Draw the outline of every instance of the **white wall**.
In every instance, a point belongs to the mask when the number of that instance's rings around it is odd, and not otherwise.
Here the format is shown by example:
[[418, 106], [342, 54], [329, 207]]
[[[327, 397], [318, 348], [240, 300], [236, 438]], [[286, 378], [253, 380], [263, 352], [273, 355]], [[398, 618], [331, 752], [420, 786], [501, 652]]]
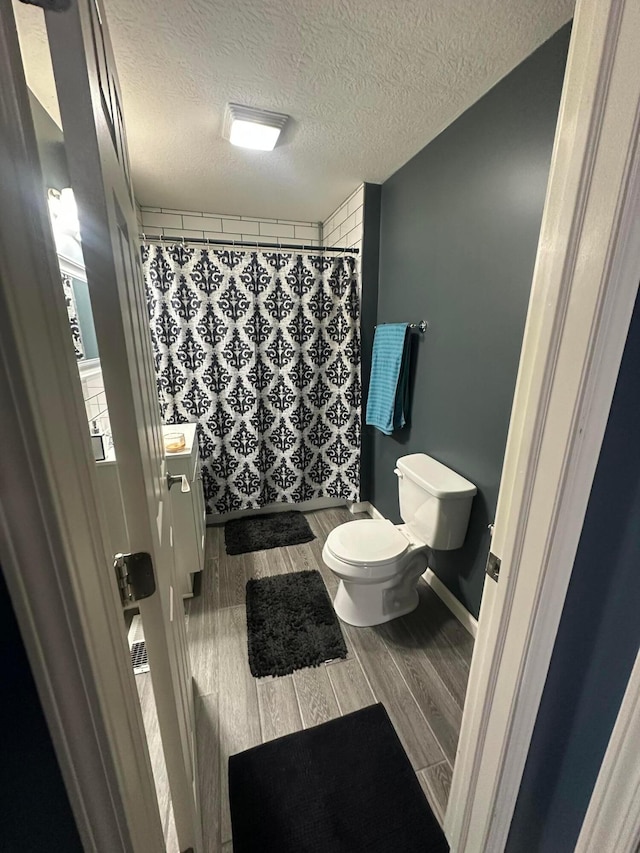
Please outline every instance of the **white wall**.
[[268, 219], [246, 216], [167, 209], [143, 206], [141, 209], [142, 231], [147, 234], [161, 235], [166, 237], [205, 238], [214, 240], [280, 242], [296, 245], [320, 245], [321, 235], [321, 224], [317, 223], [289, 220]]

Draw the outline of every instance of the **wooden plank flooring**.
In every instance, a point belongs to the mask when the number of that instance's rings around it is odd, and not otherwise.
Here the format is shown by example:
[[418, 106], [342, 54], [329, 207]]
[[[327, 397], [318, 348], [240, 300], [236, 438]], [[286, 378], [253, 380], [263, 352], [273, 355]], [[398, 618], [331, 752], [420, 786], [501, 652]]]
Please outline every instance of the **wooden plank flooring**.
[[335, 694], [341, 716], [347, 714], [372, 704], [376, 701], [372, 690], [359, 662], [353, 658], [327, 666], [327, 673]]
[[221, 809], [206, 808], [205, 803], [220, 803], [222, 796], [220, 762], [221, 758], [220, 737], [220, 729], [218, 713], [218, 697], [217, 692], [200, 698], [196, 707], [196, 731], [198, 778], [200, 796], [203, 811], [206, 815], [207, 822], [204, 827], [204, 853], [218, 853], [220, 847], [221, 825]]
[[[222, 843], [231, 839], [231, 828], [228, 804], [228, 787], [227, 764], [229, 755], [245, 750], [262, 742], [256, 679], [251, 675], [248, 664], [245, 609], [242, 605], [223, 608], [218, 611], [218, 644], [217, 665], [219, 678], [218, 693], [219, 740], [220, 748], [221, 834]], [[211, 808], [211, 803], [206, 801], [202, 803], [204, 826], [208, 823], [207, 807]], [[199, 753], [199, 762], [209, 761], [212, 757]], [[210, 665], [214, 665], [216, 651], [214, 648]]]
[[442, 825], [444, 822], [444, 818], [452, 780], [452, 767], [446, 760], [428, 768], [418, 771], [417, 775], [419, 780], [436, 816]]
[[394, 662], [377, 628], [356, 628], [342, 624], [343, 632], [348, 635], [355, 649], [356, 655], [371, 686], [376, 700], [383, 703], [403, 745], [416, 771], [443, 761], [445, 756], [433, 733], [426, 717]]
[[[420, 583], [420, 606], [410, 615], [375, 628], [342, 627], [349, 653], [346, 660], [335, 661], [279, 678], [253, 679], [248, 666], [244, 588], [247, 579], [314, 568], [319, 570], [332, 597], [338, 585], [335, 578], [320, 557], [327, 534], [336, 526], [355, 517], [343, 508], [306, 513], [316, 540], [302, 545], [230, 557], [225, 553], [223, 528], [213, 527], [207, 529], [206, 560], [199, 595], [186, 602], [187, 630], [196, 692], [198, 769], [206, 853], [231, 852], [231, 830], [228, 806], [227, 761], [230, 754], [348, 713], [377, 701], [383, 702], [406, 749], [427, 798], [440, 822], [444, 819], [474, 641], [427, 585]], [[165, 822], [171, 817], [163, 803]]]
[[293, 681], [304, 728], [309, 728], [340, 716], [340, 710], [325, 666], [301, 669], [293, 673]]
[[302, 729], [302, 719], [292, 675], [276, 678], [259, 680], [257, 684], [257, 691], [261, 729], [263, 741], [271, 740]]
[[170, 845], [175, 835], [175, 827], [167, 774], [151, 680], [150, 671], [135, 676], [135, 680], [143, 716], [143, 719], [156, 789], [161, 820], [167, 849], [175, 853], [177, 849], [177, 843], [174, 850]]

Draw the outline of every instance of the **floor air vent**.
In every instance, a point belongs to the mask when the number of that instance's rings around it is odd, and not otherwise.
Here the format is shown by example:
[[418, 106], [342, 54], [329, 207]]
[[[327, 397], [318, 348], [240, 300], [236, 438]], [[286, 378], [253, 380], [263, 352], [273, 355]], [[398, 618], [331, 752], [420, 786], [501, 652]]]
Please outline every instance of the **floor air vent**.
[[131, 648], [131, 660], [134, 673], [136, 675], [150, 671], [147, 654], [146, 645], [146, 641], [134, 642]]

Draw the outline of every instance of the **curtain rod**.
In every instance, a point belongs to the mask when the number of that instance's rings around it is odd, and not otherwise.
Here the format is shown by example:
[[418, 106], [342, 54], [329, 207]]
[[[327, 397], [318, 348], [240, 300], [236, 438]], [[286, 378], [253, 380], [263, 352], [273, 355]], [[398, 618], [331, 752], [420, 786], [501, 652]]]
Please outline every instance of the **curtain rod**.
[[265, 248], [281, 250], [306, 251], [313, 251], [314, 253], [335, 252], [346, 254], [359, 254], [359, 249], [355, 248], [321, 246], [303, 245], [297, 245], [282, 243], [267, 243], [259, 241], [249, 241], [217, 240], [205, 238], [193, 238], [165, 237], [161, 235], [147, 235], [143, 233], [138, 235], [145, 243], [150, 241], [175, 244], [199, 244], [217, 246], [248, 248]]

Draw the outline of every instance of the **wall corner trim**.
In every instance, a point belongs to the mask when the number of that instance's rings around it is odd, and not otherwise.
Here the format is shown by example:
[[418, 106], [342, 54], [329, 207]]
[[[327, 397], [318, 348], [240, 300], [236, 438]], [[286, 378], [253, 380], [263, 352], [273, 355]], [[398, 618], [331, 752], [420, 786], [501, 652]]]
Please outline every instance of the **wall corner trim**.
[[364, 513], [371, 514], [371, 504], [367, 500], [362, 502], [348, 502], [347, 506], [351, 514], [355, 514]]
[[[474, 639], [477, 637], [478, 624], [477, 620], [464, 606], [435, 574], [431, 569], [427, 568], [422, 577], [426, 584], [430, 586], [453, 615]], [[352, 504], [348, 506], [352, 513], [365, 512], [375, 519], [385, 519], [384, 515], [378, 511], [374, 505], [366, 501], [356, 504]]]
[[385, 519], [385, 516], [377, 510], [373, 504], [367, 501], [356, 503], [352, 503], [348, 505], [350, 512], [354, 513], [367, 513], [371, 518], [378, 519]]

